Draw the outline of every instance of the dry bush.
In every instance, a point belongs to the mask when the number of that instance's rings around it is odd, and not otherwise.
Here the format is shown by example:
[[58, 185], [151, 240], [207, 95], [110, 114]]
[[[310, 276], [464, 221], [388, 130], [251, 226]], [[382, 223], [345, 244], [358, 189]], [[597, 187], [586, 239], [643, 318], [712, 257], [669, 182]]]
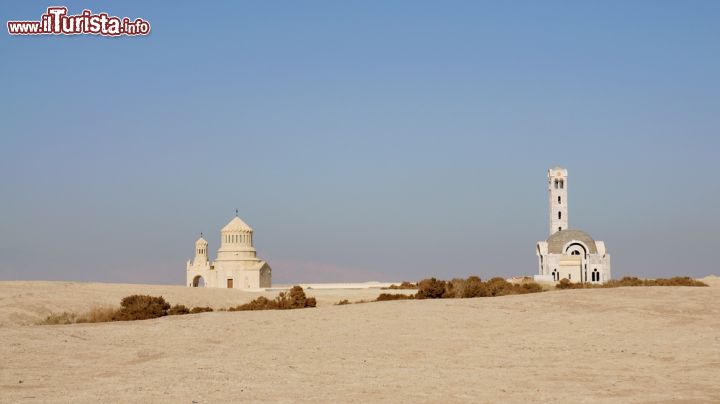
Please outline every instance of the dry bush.
[[398, 294], [382, 293], [374, 300], [377, 301], [382, 301], [399, 300], [403, 300], [414, 299], [414, 295]]
[[710, 286], [705, 283], [686, 276], [684, 277], [674, 277], [667, 279], [662, 278], [654, 280], [655, 286], [679, 286], [702, 287], [706, 287]]
[[517, 294], [539, 293], [544, 291], [543, 286], [533, 281], [527, 281], [519, 285], [515, 284], [514, 286], [517, 290]]
[[298, 286], [293, 286], [289, 293], [289, 302], [290, 308], [302, 308], [307, 307], [307, 300], [306, 295], [302, 287]]
[[445, 283], [445, 291], [442, 296], [442, 298], [461, 298], [464, 292], [465, 286], [465, 280], [460, 278], [455, 278], [451, 280], [446, 282]]
[[696, 287], [709, 286], [701, 281], [698, 281], [686, 276], [684, 277], [660, 278], [656, 279], [640, 279], [636, 277], [624, 277], [619, 280], [611, 280], [604, 284], [605, 287], [641, 286], [687, 286]]
[[602, 288], [632, 287], [645, 286], [691, 286], [696, 287], [709, 286], [704, 283], [688, 277], [673, 277], [668, 279], [664, 278], [652, 279], [641, 279], [637, 277], [626, 277], [616, 280], [610, 280], [603, 284], [579, 283], [573, 283], [563, 278], [556, 286], [557, 289], [579, 289]]
[[344, 299], [342, 300], [337, 303], [334, 304], [336, 305], [347, 305], [352, 303], [348, 300], [346, 299]]
[[382, 288], [383, 290], [386, 289], [398, 290], [405, 289], [417, 289], [417, 285], [418, 284], [405, 281], [404, 281], [399, 285], [393, 284], [386, 288]]
[[183, 315], [188, 314], [191, 312], [190, 311], [187, 307], [183, 305], [178, 304], [173, 306], [168, 310], [167, 314], [170, 315]]
[[113, 321], [120, 321], [143, 320], [161, 317], [167, 315], [170, 308], [170, 304], [166, 302], [162, 296], [158, 297], [143, 295], [131, 295], [122, 299], [121, 304], [121, 308], [113, 317]]
[[161, 297], [156, 297], [144, 295], [132, 295], [122, 299], [120, 309], [107, 306], [93, 307], [88, 313], [78, 316], [72, 313], [66, 313], [52, 314], [37, 324], [60, 324], [83, 323], [93, 323], [117, 321], [127, 321], [148, 319], [162, 317], [168, 315], [180, 315], [214, 311], [209, 307], [194, 307], [191, 311], [185, 306], [180, 304], [172, 306]]
[[228, 311], [243, 311], [262, 310], [277, 309], [278, 307], [274, 306], [274, 301], [270, 300], [263, 296], [261, 296], [248, 303], [228, 308]]
[[[471, 276], [466, 279], [456, 278], [449, 281], [445, 281], [434, 278], [421, 280], [417, 285], [418, 292], [413, 297], [419, 299], [454, 298], [470, 298], [492, 296], [500, 296], [516, 294], [538, 293], [544, 291], [541, 285], [531, 280], [526, 280], [519, 284], [511, 283], [500, 277], [495, 277], [484, 283], [478, 276]], [[375, 301], [403, 299], [400, 297], [393, 297], [389, 294], [384, 294]]]
[[514, 285], [508, 282], [503, 278], [499, 277], [495, 277], [486, 282], [486, 287], [488, 296], [501, 296], [508, 295], [512, 294], [513, 288]]
[[63, 312], [61, 313], [52, 313], [43, 320], [38, 321], [35, 325], [58, 325], [71, 324], [76, 321], [76, 314], [67, 312]]
[[431, 278], [429, 279], [425, 279], [419, 282], [418, 283], [418, 291], [415, 298], [422, 299], [430, 299], [441, 298], [445, 295], [446, 289], [446, 282], [435, 278]]
[[91, 308], [89, 312], [77, 318], [76, 323], [93, 323], [108, 322], [113, 321], [113, 318], [117, 315], [118, 309], [110, 306], [100, 306]]
[[645, 286], [645, 282], [643, 280], [636, 277], [627, 277], [627, 276], [617, 280], [610, 280], [603, 285], [606, 287], [622, 287], [626, 286], [630, 287], [637, 286]]
[[287, 292], [281, 292], [275, 299], [271, 300], [261, 296], [248, 303], [241, 305], [229, 308], [228, 311], [239, 311], [285, 309], [294, 309], [310, 307], [316, 307], [317, 303], [315, 297], [306, 297], [306, 296], [302, 287], [296, 285]]
[[479, 277], [475, 276], [470, 276], [464, 283], [462, 293], [459, 297], [466, 298], [484, 297], [489, 295], [486, 285], [482, 281]]

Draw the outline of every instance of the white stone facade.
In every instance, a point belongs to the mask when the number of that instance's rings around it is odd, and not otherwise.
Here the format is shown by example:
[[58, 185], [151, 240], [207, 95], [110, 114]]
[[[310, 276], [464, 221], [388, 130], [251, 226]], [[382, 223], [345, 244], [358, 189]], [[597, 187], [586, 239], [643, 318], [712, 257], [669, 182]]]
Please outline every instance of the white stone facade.
[[253, 244], [253, 229], [236, 216], [221, 231], [221, 244], [214, 262], [209, 262], [208, 251], [208, 242], [202, 237], [195, 242], [195, 258], [187, 262], [187, 286], [192, 287], [232, 288], [248, 290], [270, 288], [272, 284], [272, 270], [266, 262], [257, 258], [257, 254]]
[[573, 282], [603, 283], [611, 278], [610, 256], [606, 249], [604, 242], [594, 240], [586, 233], [580, 230], [573, 230], [568, 227], [568, 174], [566, 168], [556, 167], [548, 170], [549, 220], [549, 229], [550, 235], [547, 240], [538, 242], [536, 248], [536, 254], [538, 258], [538, 268], [539, 274], [534, 277], [542, 281], [558, 281], [562, 279], [567, 279]]

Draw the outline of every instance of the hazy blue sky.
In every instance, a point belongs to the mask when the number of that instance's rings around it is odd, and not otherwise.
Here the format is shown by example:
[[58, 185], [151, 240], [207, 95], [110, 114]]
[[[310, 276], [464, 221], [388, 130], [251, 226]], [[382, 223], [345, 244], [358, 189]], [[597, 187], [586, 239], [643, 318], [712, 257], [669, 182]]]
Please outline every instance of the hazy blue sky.
[[0, 40], [0, 279], [87, 280], [121, 282], [183, 283], [195, 239], [204, 231], [214, 258], [220, 230], [239, 208], [241, 217], [255, 229], [255, 243], [260, 255], [274, 268], [274, 281], [413, 280], [429, 276], [511, 275], [536, 273], [535, 242], [547, 237], [546, 168], [558, 164], [569, 168], [569, 224], [605, 241], [612, 256], [613, 276], [705, 275], [719, 272], [716, 250], [720, 244], [720, 10], [719, 1], [515, 1], [505, 2], [405, 1], [109, 2], [19, 2], [0, 5], [1, 20], [37, 20], [48, 5], [67, 5], [71, 14], [86, 8], [151, 21], [150, 37], [11, 37], [4, 30]]

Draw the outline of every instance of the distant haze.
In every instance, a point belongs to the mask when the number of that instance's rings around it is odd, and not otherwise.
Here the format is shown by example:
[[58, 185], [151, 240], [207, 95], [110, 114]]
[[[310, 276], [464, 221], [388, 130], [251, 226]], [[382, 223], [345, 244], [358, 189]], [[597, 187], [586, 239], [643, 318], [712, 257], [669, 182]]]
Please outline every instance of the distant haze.
[[[699, 276], [719, 272], [716, 253], [720, 240], [720, 2], [415, 2], [321, 2], [104, 3], [62, 2], [73, 15], [84, 9], [149, 20], [153, 29], [149, 37], [115, 38], [85, 36], [13, 37], [0, 33], [0, 280], [35, 279], [181, 284], [199, 232], [207, 238], [212, 259], [219, 244], [219, 230], [238, 212], [254, 228], [257, 253], [272, 266], [274, 282], [320, 281], [415, 280], [425, 277], [506, 276], [537, 273], [535, 242], [547, 237], [546, 169], [557, 164], [569, 169], [569, 223], [604, 241], [612, 256], [613, 276]], [[50, 3], [26, 1], [3, 5], [1, 20], [36, 20]]]

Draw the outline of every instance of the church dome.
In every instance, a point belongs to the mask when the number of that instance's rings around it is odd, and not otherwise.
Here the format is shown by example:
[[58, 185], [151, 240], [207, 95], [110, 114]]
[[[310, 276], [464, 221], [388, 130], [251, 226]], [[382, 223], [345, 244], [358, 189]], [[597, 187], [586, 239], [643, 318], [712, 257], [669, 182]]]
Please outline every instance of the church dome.
[[585, 245], [589, 249], [588, 253], [597, 254], [597, 247], [594, 239], [582, 230], [565, 229], [554, 233], [547, 239], [548, 249], [548, 253], [555, 254], [564, 254], [563, 248], [572, 241], [578, 241]]
[[198, 245], [208, 245], [208, 242], [201, 236], [196, 242], [195, 244]]
[[236, 216], [224, 227], [220, 230], [223, 232], [238, 231], [242, 231], [251, 232], [254, 230], [250, 226], [243, 221], [243, 220]]

